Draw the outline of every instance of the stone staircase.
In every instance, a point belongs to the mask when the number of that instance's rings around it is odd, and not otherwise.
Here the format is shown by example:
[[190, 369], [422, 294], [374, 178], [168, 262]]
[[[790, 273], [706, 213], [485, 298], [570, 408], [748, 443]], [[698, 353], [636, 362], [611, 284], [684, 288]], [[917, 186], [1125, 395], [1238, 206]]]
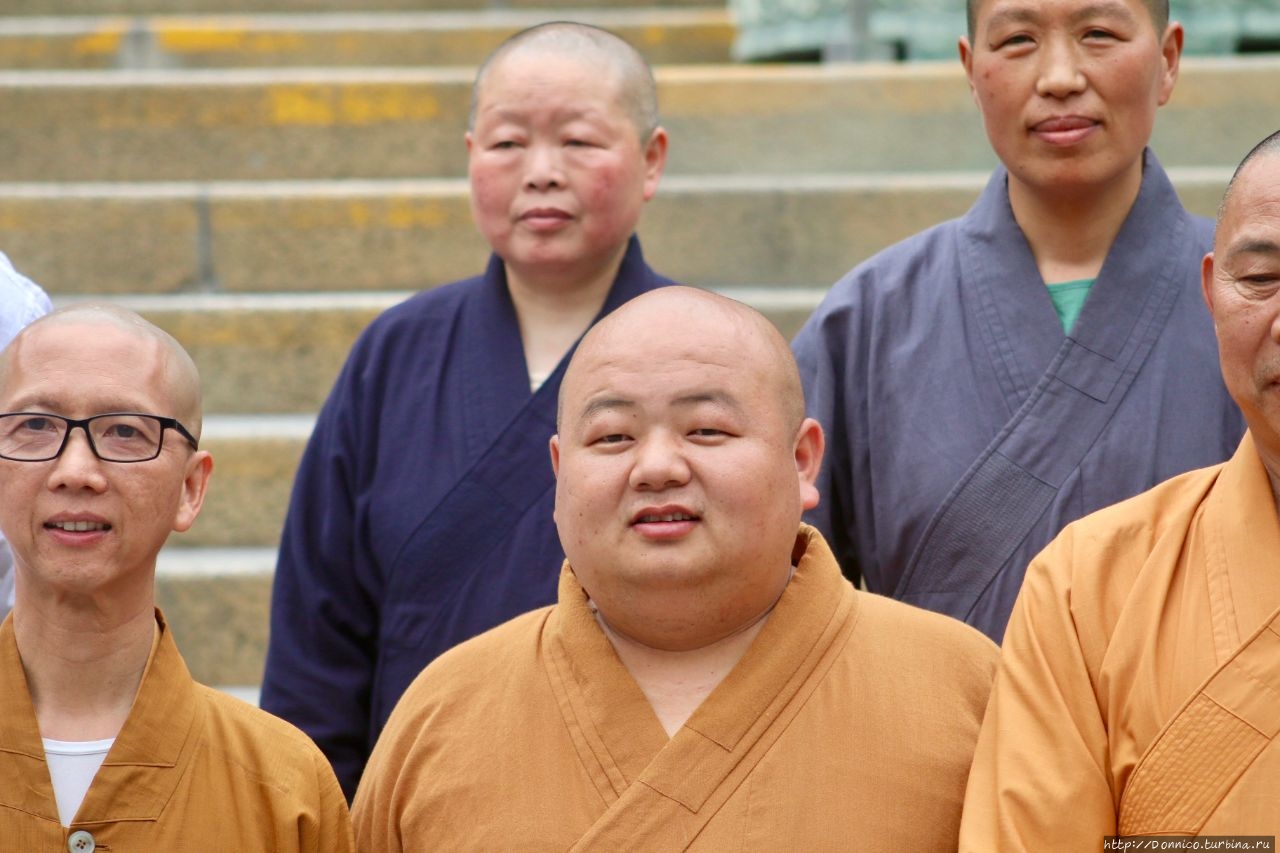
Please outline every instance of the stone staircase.
[[[964, 210], [981, 189], [993, 160], [957, 62], [899, 65], [737, 66], [728, 64], [732, 25], [720, 7], [641, 0], [593, 0], [544, 12], [523, 1], [492, 9], [479, 0], [437, 0], [448, 7], [423, 11], [423, 0], [377, 0], [379, 11], [355, 14], [350, 0], [5, 0], [0, 25], [0, 247], [60, 302], [107, 297], [140, 311], [179, 337], [200, 364], [206, 385], [206, 443], [217, 460], [210, 496], [199, 522], [162, 554], [158, 591], [195, 675], [210, 684], [253, 685], [260, 679], [273, 557], [293, 473], [313, 418], [354, 338], [374, 315], [412, 292], [479, 271], [487, 251], [469, 219], [462, 140], [473, 67], [502, 37], [535, 21], [568, 17], [608, 26], [632, 40], [657, 64], [661, 112], [672, 139], [669, 171], [641, 226], [647, 254], [657, 269], [684, 282], [718, 289], [761, 307], [790, 335], [834, 279], [881, 247]], [[1187, 58], [1174, 100], [1160, 113], [1155, 145], [1190, 207], [1211, 215], [1231, 167], [1255, 141], [1280, 125], [1280, 56]]]

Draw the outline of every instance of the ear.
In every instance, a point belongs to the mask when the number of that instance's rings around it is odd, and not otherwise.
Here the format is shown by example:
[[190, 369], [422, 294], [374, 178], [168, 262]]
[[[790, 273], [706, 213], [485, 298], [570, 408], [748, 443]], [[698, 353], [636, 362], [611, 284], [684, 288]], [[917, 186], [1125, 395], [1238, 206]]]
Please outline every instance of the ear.
[[820, 497], [816, 482], [820, 469], [825, 446], [825, 437], [821, 425], [814, 418], [806, 418], [801, 424], [795, 441], [794, 456], [798, 475], [803, 508], [807, 510], [812, 509], [818, 505]]
[[469, 156], [472, 152], [473, 148], [473, 137], [472, 132], [468, 130], [464, 135], [464, 141], [466, 150]]
[[213, 465], [213, 460], [209, 451], [195, 451], [187, 461], [180, 502], [173, 524], [173, 531], [183, 532], [189, 529], [195, 521], [202, 507]]
[[1158, 104], [1163, 105], [1169, 100], [1178, 77], [1181, 56], [1184, 40], [1184, 31], [1181, 24], [1175, 21], [1168, 24], [1161, 43], [1161, 51], [1164, 64]]
[[553, 475], [558, 479], [559, 458], [559, 447], [558, 434], [554, 434], [549, 441], [549, 448], [551, 463], [553, 471]]
[[1211, 317], [1215, 319], [1214, 314], [1215, 308], [1213, 296], [1214, 253], [1210, 252], [1203, 257], [1201, 268], [1201, 274], [1202, 294]]
[[660, 125], [652, 133], [644, 146], [643, 155], [645, 165], [644, 200], [648, 201], [653, 197], [657, 190], [659, 182], [665, 168], [668, 149], [668, 134]]
[[973, 77], [973, 48], [967, 36], [961, 36], [958, 40], [958, 50], [960, 59], [966, 75], [971, 96], [975, 103], [978, 104]]

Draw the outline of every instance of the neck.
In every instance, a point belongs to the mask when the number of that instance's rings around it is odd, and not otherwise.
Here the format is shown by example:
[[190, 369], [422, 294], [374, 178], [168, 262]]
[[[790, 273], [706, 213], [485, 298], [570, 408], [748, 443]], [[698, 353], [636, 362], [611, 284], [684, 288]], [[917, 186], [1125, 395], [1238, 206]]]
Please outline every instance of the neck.
[[84, 602], [59, 602], [29, 608], [20, 593], [13, 612], [13, 630], [42, 737], [70, 741], [100, 740], [115, 737], [124, 725], [139, 688], [157, 629], [152, 602], [123, 613], [107, 612]]
[[615, 280], [626, 247], [625, 243], [616, 256], [604, 267], [580, 274], [539, 272], [532, 275], [526, 271], [518, 271], [508, 265], [506, 269], [508, 286], [518, 320], [527, 368], [532, 374], [546, 374], [554, 370], [566, 353], [587, 329], [602, 308]]
[[1138, 195], [1142, 178], [1142, 162], [1138, 161], [1133, 168], [1112, 184], [1099, 191], [1063, 192], [1048, 196], [1032, 190], [1010, 176], [1009, 197], [1015, 219], [1026, 237], [1044, 283], [1052, 283], [1096, 278]]

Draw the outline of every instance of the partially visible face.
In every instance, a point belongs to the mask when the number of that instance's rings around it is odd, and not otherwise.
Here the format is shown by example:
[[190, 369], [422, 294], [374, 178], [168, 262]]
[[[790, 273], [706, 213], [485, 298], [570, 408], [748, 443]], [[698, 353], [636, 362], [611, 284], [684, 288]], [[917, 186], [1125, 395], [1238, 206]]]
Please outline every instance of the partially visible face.
[[1167, 102], [1176, 80], [1182, 42], [1181, 25], [1171, 24], [1159, 34], [1149, 11], [1141, 0], [985, 0], [979, 4], [973, 44], [961, 39], [961, 58], [993, 148], [1021, 190], [1049, 197], [1056, 193], [1077, 194], [1127, 181], [1135, 188], [1141, 179], [1141, 154], [1151, 136], [1158, 107]]
[[1204, 259], [1202, 274], [1204, 292], [1217, 332], [1222, 373], [1229, 392], [1240, 407], [1264, 457], [1270, 461], [1273, 473], [1280, 475], [1280, 154], [1263, 154], [1251, 162], [1240, 175], [1218, 226], [1213, 253]]
[[[173, 430], [166, 431], [160, 456], [149, 462], [122, 464], [99, 461], [90, 450], [82, 429], [73, 432], [60, 458], [44, 462], [20, 462], [0, 459], [0, 526], [13, 550], [20, 575], [35, 584], [56, 587], [74, 593], [90, 593], [119, 582], [148, 583], [155, 557], [171, 530], [186, 530], [199, 512], [211, 463], [207, 452], [196, 452]], [[0, 412], [44, 412], [78, 419], [117, 410], [183, 418], [170, 395], [165, 348], [157, 341], [106, 323], [82, 324], [66, 322], [35, 326], [13, 344], [8, 369], [0, 380]]]
[[820, 429], [810, 420], [801, 427], [781, 411], [778, 375], [766, 353], [704, 305], [655, 300], [585, 350], [564, 382], [561, 432], [552, 441], [552, 456], [557, 475], [555, 518], [564, 550], [582, 585], [615, 627], [623, 627], [633, 601], [643, 597], [688, 596], [714, 602], [726, 634], [741, 626], [734, 621], [766, 611], [785, 585], [801, 512], [817, 503], [813, 480], [821, 453]]
[[473, 130], [467, 134], [472, 209], [478, 228], [511, 271], [530, 280], [549, 272], [576, 275], [602, 269], [621, 255], [627, 240], [636, 227], [645, 201], [654, 196], [665, 160], [666, 134], [660, 130], [642, 144], [638, 130], [620, 103], [620, 84], [616, 72], [604, 65], [550, 53], [517, 50], [489, 68], [478, 96]]

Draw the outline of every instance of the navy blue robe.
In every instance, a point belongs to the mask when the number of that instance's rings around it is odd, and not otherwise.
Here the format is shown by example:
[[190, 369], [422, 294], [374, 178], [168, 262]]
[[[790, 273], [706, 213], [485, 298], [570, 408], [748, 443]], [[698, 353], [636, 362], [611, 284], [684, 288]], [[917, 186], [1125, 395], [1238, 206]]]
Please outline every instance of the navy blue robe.
[[1028, 561], [1068, 522], [1187, 470], [1228, 459], [1243, 433], [1243, 420], [1220, 379], [1214, 330], [1200, 290], [1200, 261], [1212, 245], [1212, 223], [1185, 212], [1158, 161], [1147, 151], [1142, 187], [1071, 333], [1065, 336], [1027, 242], [1012, 215], [1005, 169], [999, 168], [967, 215], [934, 227], [874, 256], [837, 283], [794, 341], [810, 413], [827, 429], [828, 449], [819, 484], [823, 502], [807, 516], [828, 538], [847, 576], [871, 590], [961, 618], [999, 642]]
[[[568, 355], [538, 390], [532, 394], [518, 323], [501, 260], [494, 256], [483, 276], [420, 293], [381, 315], [358, 340], [320, 414], [297, 474], [283, 533], [274, 584], [270, 640], [261, 698], [262, 707], [301, 727], [328, 756], [348, 797], [352, 796], [376, 738], [404, 689], [428, 663], [447, 649], [521, 613], [554, 602], [563, 554], [552, 519], [554, 484], [547, 445], [554, 428], [557, 395]], [[649, 269], [633, 236], [600, 316], [643, 292], [671, 283]]]

